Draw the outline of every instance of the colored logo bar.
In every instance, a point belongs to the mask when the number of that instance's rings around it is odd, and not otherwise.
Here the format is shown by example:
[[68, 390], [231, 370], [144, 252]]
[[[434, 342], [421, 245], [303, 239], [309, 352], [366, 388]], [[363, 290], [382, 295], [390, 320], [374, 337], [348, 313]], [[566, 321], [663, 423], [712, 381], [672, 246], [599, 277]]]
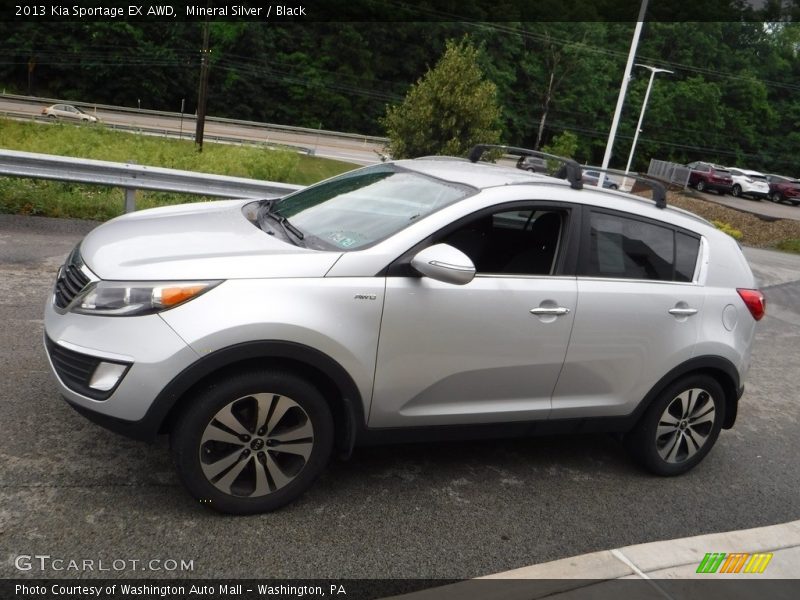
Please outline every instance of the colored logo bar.
[[773, 553], [757, 553], [753, 554], [745, 553], [707, 553], [696, 570], [697, 573], [708, 574], [714, 573], [727, 574], [736, 574], [743, 573], [758, 574], [763, 573], [773, 557]]

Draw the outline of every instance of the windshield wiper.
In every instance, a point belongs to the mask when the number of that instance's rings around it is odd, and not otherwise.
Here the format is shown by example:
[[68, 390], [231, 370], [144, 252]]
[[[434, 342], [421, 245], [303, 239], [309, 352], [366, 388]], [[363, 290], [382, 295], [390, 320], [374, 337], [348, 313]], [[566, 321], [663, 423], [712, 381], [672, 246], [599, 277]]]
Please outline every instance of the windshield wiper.
[[[281, 227], [286, 237], [296, 245], [305, 246], [302, 242], [305, 235], [284, 216], [273, 210], [273, 206], [277, 202], [278, 198], [272, 198], [264, 201], [258, 212], [258, 224], [263, 230], [263, 218], [269, 217], [276, 221]], [[297, 239], [292, 241], [292, 236]]]

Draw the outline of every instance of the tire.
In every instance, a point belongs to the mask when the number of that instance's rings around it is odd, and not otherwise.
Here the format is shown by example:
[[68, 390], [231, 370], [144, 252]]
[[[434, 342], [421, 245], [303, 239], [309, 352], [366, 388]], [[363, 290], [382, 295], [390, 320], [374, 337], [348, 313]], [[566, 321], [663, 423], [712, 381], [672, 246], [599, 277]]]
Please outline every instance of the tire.
[[738, 198], [741, 196], [742, 192], [741, 186], [737, 184], [733, 186], [732, 190], [732, 194], [733, 196]]
[[619, 187], [615, 184], [611, 184], [609, 187], [609, 189], [613, 190], [617, 190], [618, 188]]
[[333, 422], [330, 409], [320, 392], [306, 381], [291, 373], [278, 371], [242, 373], [216, 382], [200, 393], [180, 416], [171, 434], [172, 453], [180, 478], [190, 493], [204, 505], [220, 512], [234, 514], [253, 514], [275, 510], [294, 500], [308, 488], [324, 469], [330, 457], [333, 444]]
[[782, 198], [780, 193], [778, 192], [774, 192], [770, 197], [771, 201], [776, 203], [780, 203], [782, 202]]
[[54, 120], [58, 119], [57, 118], [56, 115], [52, 114], [48, 114], [48, 118]]
[[716, 441], [725, 418], [725, 406], [724, 393], [719, 383], [708, 375], [699, 374], [682, 378], [671, 385], [654, 400], [636, 426], [625, 438], [625, 445], [635, 460], [651, 472], [663, 476], [673, 476], [685, 473], [697, 465], [708, 453]]
[[702, 192], [706, 190], [706, 183], [701, 180], [697, 182], [696, 187], [696, 188], [698, 192]]

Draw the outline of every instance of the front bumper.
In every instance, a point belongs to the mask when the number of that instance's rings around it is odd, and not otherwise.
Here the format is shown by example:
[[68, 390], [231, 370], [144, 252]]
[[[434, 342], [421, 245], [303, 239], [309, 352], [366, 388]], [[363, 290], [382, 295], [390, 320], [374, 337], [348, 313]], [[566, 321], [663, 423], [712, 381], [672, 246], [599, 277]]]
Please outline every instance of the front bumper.
[[[153, 418], [152, 403], [175, 376], [198, 359], [198, 355], [157, 315], [134, 317], [112, 317], [81, 315], [73, 313], [58, 314], [53, 307], [52, 300], [48, 300], [45, 309], [45, 347], [51, 371], [62, 395], [76, 410], [110, 429], [139, 438], [150, 436], [135, 433], [137, 428], [158, 429], [159, 424], [150, 424], [146, 421]], [[89, 385], [99, 364], [120, 364], [126, 366], [121, 375], [107, 390], [98, 392]]]

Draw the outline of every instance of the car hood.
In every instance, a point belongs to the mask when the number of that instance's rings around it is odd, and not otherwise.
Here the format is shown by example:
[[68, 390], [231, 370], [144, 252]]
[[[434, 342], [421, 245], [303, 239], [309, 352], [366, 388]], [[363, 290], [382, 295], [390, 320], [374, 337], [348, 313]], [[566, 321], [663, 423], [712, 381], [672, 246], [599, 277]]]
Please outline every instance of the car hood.
[[116, 280], [173, 280], [295, 277], [323, 277], [340, 256], [341, 252], [323, 252], [301, 248], [286, 241], [282, 234], [270, 235], [261, 230], [245, 217], [242, 208], [253, 200], [234, 200], [182, 205], [139, 211], [112, 220], [91, 231], [81, 244], [81, 256], [87, 267], [101, 279]]

